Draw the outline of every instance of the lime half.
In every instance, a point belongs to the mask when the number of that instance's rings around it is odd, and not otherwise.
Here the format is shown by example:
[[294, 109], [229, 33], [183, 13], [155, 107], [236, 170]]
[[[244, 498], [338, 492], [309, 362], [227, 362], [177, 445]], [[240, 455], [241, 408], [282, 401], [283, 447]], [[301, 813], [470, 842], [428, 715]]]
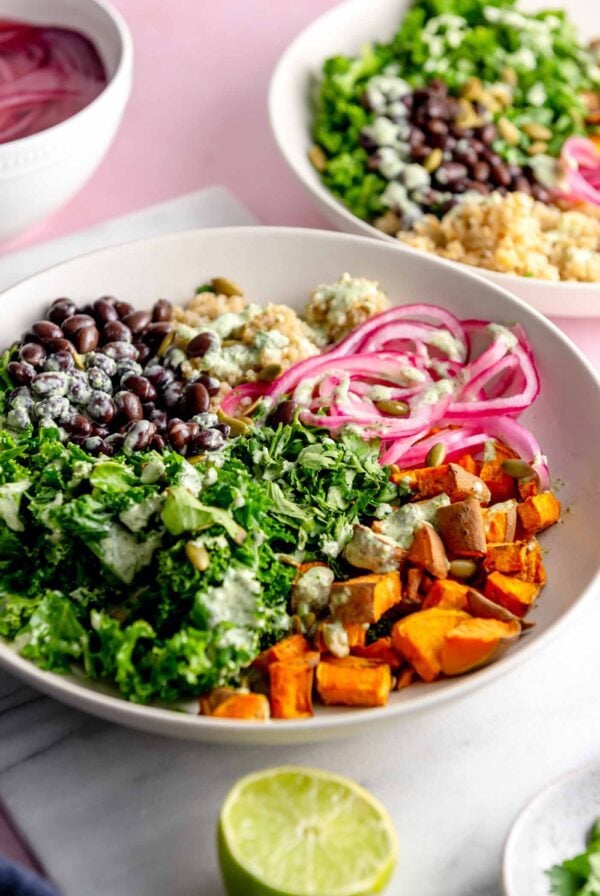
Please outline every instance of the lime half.
[[279, 767], [244, 777], [230, 791], [221, 810], [218, 832], [219, 859], [227, 893], [231, 896], [364, 896], [381, 891], [389, 881], [396, 862], [398, 844], [391, 820], [385, 809], [366, 791], [351, 780], [317, 769], [298, 767]]

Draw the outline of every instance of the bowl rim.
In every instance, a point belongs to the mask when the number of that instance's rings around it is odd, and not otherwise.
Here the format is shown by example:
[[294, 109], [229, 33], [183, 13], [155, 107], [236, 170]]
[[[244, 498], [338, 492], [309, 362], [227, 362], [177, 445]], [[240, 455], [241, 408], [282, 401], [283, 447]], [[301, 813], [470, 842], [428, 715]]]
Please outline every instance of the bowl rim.
[[[402, 250], [429, 256], [434, 254], [414, 248], [379, 230], [375, 226], [353, 214], [321, 181], [317, 172], [311, 168], [310, 174], [288, 153], [285, 127], [280, 123], [279, 108], [279, 96], [290, 61], [294, 56], [298, 47], [308, 39], [312, 31], [318, 31], [327, 20], [343, 19], [345, 10], [355, 6], [366, 5], [367, 0], [345, 0], [314, 19], [293, 38], [280, 55], [273, 69], [268, 89], [268, 114], [271, 133], [282, 158], [307, 191], [330, 208], [332, 212], [342, 218], [365, 235], [388, 243]], [[509, 291], [523, 282], [546, 289], [551, 287], [555, 293], [561, 292], [596, 293], [600, 292], [600, 283], [564, 280], [556, 281], [481, 268], [462, 262], [445, 259], [453, 265], [469, 269], [473, 274], [484, 270], [486, 275], [492, 275], [487, 282], [499, 280], [499, 285]]]
[[133, 40], [129, 27], [120, 12], [107, 0], [86, 0], [87, 4], [96, 6], [115, 27], [118, 40], [118, 60], [115, 71], [99, 94], [87, 105], [63, 121], [27, 136], [0, 144], [0, 176], [26, 165], [44, 160], [50, 155], [69, 154], [78, 141], [73, 138], [80, 125], [81, 139], [86, 137], [86, 118], [94, 114], [97, 109], [109, 103], [116, 93], [124, 88], [128, 92], [133, 65]]
[[[101, 692], [85, 682], [43, 670], [18, 654], [8, 642], [0, 637], [0, 666], [48, 694], [99, 716], [163, 734], [201, 740], [221, 739], [221, 733], [229, 732], [233, 744], [272, 743], [296, 740], [305, 742], [343, 735], [365, 727], [365, 721], [372, 725], [407, 716], [462, 697], [511, 671], [550, 642], [564, 623], [573, 619], [594, 596], [600, 582], [600, 559], [598, 567], [587, 585], [569, 607], [542, 632], [515, 653], [508, 653], [496, 662], [452, 681], [448, 688], [420, 693], [416, 700], [391, 702], [366, 714], [363, 709], [344, 708], [338, 713], [316, 715], [309, 719], [289, 720], [272, 720], [253, 727], [242, 721], [205, 717], [158, 706], [131, 703], [124, 698]], [[383, 243], [358, 235], [320, 229], [279, 226], [246, 225], [242, 226], [187, 229], [163, 235], [123, 242], [60, 262], [18, 282], [0, 294], [0, 301], [10, 299], [12, 292], [48, 273], [79, 264], [86, 259], [109, 259], [112, 254], [139, 246], [150, 252], [153, 246], [202, 236], [209, 240], [218, 238], [234, 239], [250, 232], [261, 233], [260, 239], [282, 238], [344, 243], [386, 253], [392, 250]], [[600, 375], [583, 353], [562, 330], [535, 308], [502, 287], [461, 266], [434, 256], [425, 256], [423, 263], [447, 271], [450, 277], [458, 278], [506, 301], [534, 318], [538, 326], [550, 331], [566, 351], [575, 357], [600, 393]]]

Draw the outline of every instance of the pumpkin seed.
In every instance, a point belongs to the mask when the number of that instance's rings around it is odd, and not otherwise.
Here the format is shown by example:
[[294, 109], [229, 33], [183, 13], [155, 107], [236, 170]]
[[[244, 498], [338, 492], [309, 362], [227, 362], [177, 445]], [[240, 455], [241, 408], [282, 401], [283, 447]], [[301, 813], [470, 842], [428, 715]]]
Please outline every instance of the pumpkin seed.
[[201, 545], [193, 541], [186, 542], [185, 550], [187, 558], [195, 569], [201, 572], [205, 571], [208, 567], [210, 562], [210, 558], [206, 549]]
[[81, 355], [73, 348], [71, 351], [73, 359], [74, 365], [78, 370], [84, 370], [85, 366], [84, 361]]
[[502, 464], [502, 468], [504, 473], [513, 478], [520, 479], [531, 479], [537, 476], [536, 472], [530, 464], [520, 459], [509, 458], [503, 461]]
[[531, 138], [538, 141], [549, 141], [552, 137], [552, 131], [545, 126], [534, 122], [522, 124], [523, 131]]
[[440, 442], [433, 445], [426, 456], [425, 463], [425, 467], [435, 467], [440, 466], [444, 462], [446, 455], [446, 446]]
[[201, 454], [197, 455], [193, 455], [186, 458], [187, 462], [194, 466], [204, 461], [207, 455]]
[[406, 402], [398, 400], [390, 400], [386, 399], [375, 402], [377, 408], [384, 413], [394, 416], [401, 417], [407, 416], [410, 411], [410, 407]]
[[282, 366], [276, 363], [272, 363], [264, 366], [257, 375], [257, 380], [263, 382], [270, 382], [278, 377], [282, 371]]
[[163, 357], [166, 353], [168, 349], [169, 349], [175, 338], [175, 331], [174, 329], [167, 333], [164, 337], [157, 351], [157, 357]]
[[397, 213], [390, 209], [389, 209], [374, 221], [374, 226], [382, 232], [388, 235], [394, 236], [401, 228], [401, 220]]
[[497, 124], [500, 134], [509, 145], [516, 146], [520, 141], [521, 135], [517, 127], [508, 118], [503, 117], [499, 119]]
[[472, 577], [477, 570], [477, 565], [473, 560], [465, 559], [457, 559], [452, 561], [449, 566], [449, 573], [456, 578], [463, 579], [468, 579]]
[[547, 142], [543, 141], [537, 141], [528, 146], [528, 154], [531, 155], [545, 154], [548, 148]]
[[327, 157], [320, 145], [314, 144], [309, 151], [308, 155], [311, 163], [317, 171], [322, 172], [326, 169], [327, 163]]
[[223, 277], [211, 278], [211, 284], [215, 290], [216, 293], [224, 295], [228, 297], [235, 296], [243, 296], [243, 290], [233, 281]]
[[443, 150], [440, 148], [435, 148], [427, 157], [422, 166], [431, 174], [439, 168], [443, 160]]
[[225, 423], [230, 426], [231, 431], [233, 435], [245, 435], [252, 429], [253, 421], [246, 417], [232, 417], [228, 415], [219, 408], [216, 413], [220, 423]]
[[461, 96], [468, 100], [477, 101], [482, 98], [483, 90], [483, 85], [480, 79], [476, 77], [469, 77], [465, 83], [461, 91]]

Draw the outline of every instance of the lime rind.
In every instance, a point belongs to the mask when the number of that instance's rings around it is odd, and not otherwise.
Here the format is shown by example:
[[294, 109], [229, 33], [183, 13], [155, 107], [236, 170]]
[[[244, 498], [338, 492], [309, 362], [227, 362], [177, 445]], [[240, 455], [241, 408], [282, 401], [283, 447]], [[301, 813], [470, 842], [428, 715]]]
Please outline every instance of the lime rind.
[[285, 766], [248, 775], [239, 781], [229, 793], [222, 808], [218, 831], [219, 858], [227, 893], [231, 896], [360, 896], [380, 892], [388, 883], [396, 864], [398, 845], [392, 822], [387, 812], [373, 796], [354, 782], [336, 774], [312, 768]]

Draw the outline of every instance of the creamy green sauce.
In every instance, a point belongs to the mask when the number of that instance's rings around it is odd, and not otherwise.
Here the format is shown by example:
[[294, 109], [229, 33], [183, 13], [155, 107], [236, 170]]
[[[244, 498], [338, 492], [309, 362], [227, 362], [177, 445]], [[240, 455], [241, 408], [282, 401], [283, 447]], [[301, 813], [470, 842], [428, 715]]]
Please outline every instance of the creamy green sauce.
[[24, 531], [25, 527], [19, 516], [20, 503], [24, 492], [30, 487], [31, 483], [29, 480], [23, 480], [16, 482], [8, 483], [0, 487], [0, 517], [12, 531], [19, 532]]
[[437, 511], [440, 507], [448, 506], [451, 502], [447, 494], [443, 493], [428, 500], [404, 505], [382, 522], [381, 527], [382, 533], [394, 541], [403, 548], [408, 549], [412, 542], [415, 531], [422, 523], [427, 522], [431, 524], [435, 522]]

